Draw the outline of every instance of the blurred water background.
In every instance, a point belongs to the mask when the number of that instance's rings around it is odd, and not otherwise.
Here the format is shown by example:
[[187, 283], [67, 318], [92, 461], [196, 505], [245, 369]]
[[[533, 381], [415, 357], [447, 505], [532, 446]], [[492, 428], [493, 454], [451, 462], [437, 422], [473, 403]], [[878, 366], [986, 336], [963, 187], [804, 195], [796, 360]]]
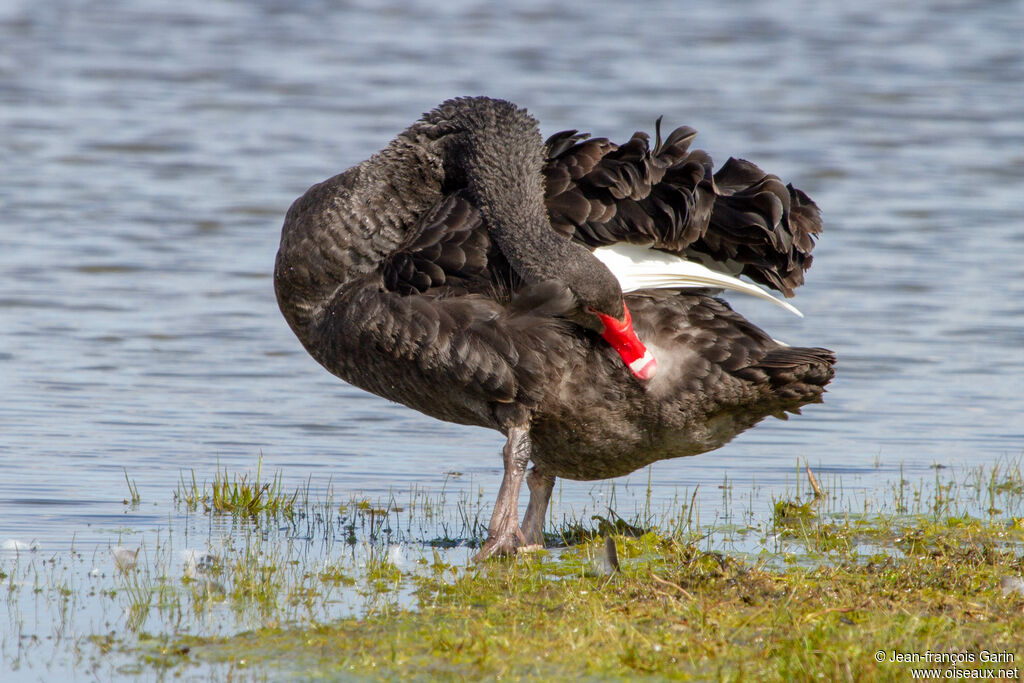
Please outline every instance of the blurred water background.
[[[1024, 2], [786, 2], [779, 3], [378, 1], [282, 0], [0, 0], [0, 538], [34, 542], [47, 551], [109, 545], [113, 538], [183, 523], [170, 497], [182, 474], [210, 480], [217, 467], [282, 473], [285, 485], [378, 497], [417, 486], [495, 495], [500, 477], [500, 434], [438, 422], [350, 387], [323, 371], [301, 348], [275, 307], [271, 275], [283, 214], [308, 186], [367, 158], [423, 112], [452, 95], [485, 94], [525, 105], [540, 121], [544, 135], [572, 127], [623, 141], [664, 114], [667, 128], [688, 124], [700, 131], [696, 144], [722, 163], [731, 155], [749, 159], [808, 192], [822, 208], [827, 225], [806, 283], [795, 300], [805, 320], [753, 300], [731, 297], [734, 306], [778, 339], [835, 349], [841, 362], [825, 402], [786, 422], [770, 419], [715, 453], [656, 464], [628, 479], [660, 502], [702, 485], [702, 514], [713, 517], [725, 480], [756, 509], [769, 509], [771, 492], [792, 482], [800, 459], [837, 478], [852, 496], [879, 497], [892, 477], [927, 477], [933, 465], [964, 467], [1019, 456], [1024, 446], [1024, 45]], [[594, 502], [592, 483], [565, 483], [556, 493], [560, 514]], [[125, 507], [125, 470], [138, 487], [144, 504]]]

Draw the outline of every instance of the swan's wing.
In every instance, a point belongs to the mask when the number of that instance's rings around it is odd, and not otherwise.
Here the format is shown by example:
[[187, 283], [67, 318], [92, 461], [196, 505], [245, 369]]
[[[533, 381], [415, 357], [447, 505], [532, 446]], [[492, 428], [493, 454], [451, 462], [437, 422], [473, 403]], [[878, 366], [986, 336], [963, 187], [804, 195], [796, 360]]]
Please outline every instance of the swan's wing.
[[741, 275], [790, 295], [803, 280], [803, 273], [810, 265], [814, 236], [822, 230], [818, 209], [806, 195], [750, 163], [731, 159], [714, 175], [710, 157], [702, 151], [688, 149], [696, 133], [692, 128], [680, 127], [650, 149], [648, 136], [637, 132], [626, 145], [617, 146], [602, 138], [588, 139], [575, 131], [560, 132], [547, 140], [548, 160], [544, 170], [547, 183], [547, 208], [554, 228], [593, 248], [624, 242], [653, 245], [730, 275]]
[[730, 158], [713, 176], [717, 195], [708, 228], [700, 238], [688, 248], [688, 254], [706, 262], [737, 264], [737, 272], [792, 297], [794, 288], [803, 283], [803, 274], [811, 265], [815, 237], [823, 230], [819, 208], [804, 192], [782, 182], [777, 176], [765, 173], [755, 165], [747, 161]]
[[[374, 392], [411, 406], [421, 390], [430, 395], [452, 388], [486, 403], [535, 404], [554, 373], [567, 363], [572, 339], [571, 326], [562, 316], [576, 304], [564, 283], [549, 281], [523, 288], [499, 249], [492, 243], [480, 213], [460, 190], [441, 199], [420, 221], [382, 265], [379, 281], [370, 275], [365, 283], [338, 294], [330, 324], [338, 327], [325, 335], [349, 347], [345, 353], [379, 366], [377, 370], [355, 369], [360, 377], [345, 377]], [[398, 393], [393, 382], [412, 377], [417, 379]], [[432, 415], [429, 396], [417, 409]], [[459, 419], [440, 414], [441, 419]]]
[[688, 261], [668, 253], [652, 249], [647, 245], [619, 244], [596, 248], [593, 253], [616, 276], [624, 293], [648, 289], [710, 289], [735, 291], [767, 300], [802, 318], [804, 316], [798, 309], [757, 286], [721, 272], [710, 269], [699, 263]]
[[579, 349], [568, 323], [558, 316], [575, 303], [563, 284], [550, 281], [523, 290], [507, 306], [482, 295], [447, 296], [433, 293], [404, 295], [378, 287], [371, 275], [358, 284], [340, 290], [325, 312], [311, 348], [322, 364], [359, 387], [443, 419], [466, 422], [464, 415], [444, 413], [446, 397], [454, 396], [470, 410], [484, 410], [483, 404], [508, 403], [529, 407], [539, 400], [554, 373], [559, 373]]
[[388, 258], [382, 266], [383, 283], [389, 290], [402, 294], [422, 293], [438, 287], [464, 287], [484, 284], [490, 279], [489, 266], [491, 243], [479, 212], [461, 193], [457, 192], [446, 196], [422, 217], [400, 246]]
[[646, 134], [637, 132], [626, 145], [615, 145], [605, 138], [590, 139], [573, 131], [558, 133], [547, 140], [548, 160], [545, 167], [547, 207], [554, 228], [592, 247], [603, 246], [622, 241], [657, 244], [661, 248], [679, 249], [697, 239], [710, 214], [714, 199], [710, 186], [697, 190], [705, 175], [703, 152], [688, 153], [688, 146], [696, 133], [691, 128], [679, 128], [652, 154]]

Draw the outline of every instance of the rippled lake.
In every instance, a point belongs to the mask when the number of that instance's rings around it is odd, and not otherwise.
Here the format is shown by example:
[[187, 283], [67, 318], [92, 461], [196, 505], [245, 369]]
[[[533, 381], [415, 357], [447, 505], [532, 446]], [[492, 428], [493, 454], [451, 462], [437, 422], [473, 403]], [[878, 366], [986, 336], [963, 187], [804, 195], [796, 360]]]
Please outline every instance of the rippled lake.
[[[438, 422], [355, 389], [327, 374], [303, 351], [276, 308], [270, 275], [284, 212], [305, 188], [367, 157], [422, 113], [452, 95], [487, 94], [527, 106], [547, 134], [572, 127], [623, 141], [664, 114], [667, 127], [688, 124], [700, 131], [696, 144], [722, 163], [731, 155], [746, 157], [810, 193], [827, 220], [811, 272], [795, 301], [807, 317], [801, 320], [757, 301], [731, 298], [735, 307], [780, 340], [835, 349], [841, 363], [826, 400], [787, 422], [768, 420], [717, 452], [653, 465], [625, 481], [664, 502], [700, 484], [703, 514], [713, 517], [725, 478], [759, 510], [792, 481], [803, 459], [865, 499], [881, 496], [892, 477], [927, 477], [932, 465], [966, 467], [1020, 455], [1024, 447], [1024, 49], [1024, 6], [1020, 2], [700, 3], [548, 3], [157, 0], [0, 1], [0, 538], [34, 542], [45, 552], [109, 546], [184, 521], [171, 496], [182, 475], [210, 479], [216, 469], [280, 471], [285, 485], [374, 497], [418, 487], [457, 489], [492, 500], [501, 477], [500, 434]], [[560, 514], [594, 502], [594, 484], [567, 482], [555, 491]], [[127, 507], [125, 473], [137, 484], [143, 504]]]

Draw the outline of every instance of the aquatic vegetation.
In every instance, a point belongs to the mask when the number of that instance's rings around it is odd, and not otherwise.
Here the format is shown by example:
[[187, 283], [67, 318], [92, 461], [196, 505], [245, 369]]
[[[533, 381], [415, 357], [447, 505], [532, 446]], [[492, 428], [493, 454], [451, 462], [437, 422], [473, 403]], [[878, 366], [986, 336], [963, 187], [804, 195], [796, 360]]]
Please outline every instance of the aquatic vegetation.
[[128, 477], [127, 469], [124, 469], [125, 480], [129, 491], [129, 498], [124, 500], [125, 504], [137, 504], [141, 502], [141, 496], [139, 492], [137, 484]]
[[289, 495], [284, 492], [280, 472], [269, 482], [261, 482], [262, 459], [260, 457], [254, 479], [250, 480], [247, 473], [229, 475], [226, 469], [222, 470], [218, 468], [209, 487], [204, 483], [200, 488], [192, 471], [190, 483], [186, 483], [182, 475], [175, 493], [176, 500], [193, 509], [201, 505], [207, 512], [229, 513], [253, 516], [264, 515], [290, 514], [294, 508], [299, 494], [298, 490]]
[[[486, 532], [479, 520], [488, 500], [463, 481], [457, 492], [416, 490], [375, 501], [360, 496], [338, 504], [329, 492], [318, 500], [296, 493], [287, 515], [268, 505], [255, 514], [215, 507], [211, 487], [179, 484], [175, 505], [183, 514], [207, 521], [210, 530], [198, 538], [168, 532], [139, 543], [120, 538], [105, 553], [54, 555], [10, 550], [1, 572], [9, 621], [0, 648], [4, 664], [15, 669], [55, 653], [84, 661], [100, 677], [158, 674], [227, 678], [245, 671], [258, 678], [408, 677], [536, 679], [550, 678], [728, 680], [906, 680], [925, 653], [946, 653], [941, 667], [996, 672], [1018, 667], [1024, 652], [1024, 488], [1018, 461], [956, 473], [936, 467], [933, 480], [894, 482], [887, 498], [854, 504], [836, 476], [802, 491], [803, 470], [794, 492], [782, 492], [764, 519], [749, 509], [731, 510], [713, 524], [700, 523], [694, 490], [656, 512], [648, 495], [625, 517], [622, 490], [604, 491], [593, 512], [555, 522], [545, 550], [477, 564], [468, 560]], [[219, 472], [216, 481], [280, 496], [280, 476], [266, 489], [257, 477]], [[40, 638], [28, 617], [41, 611], [50, 613], [56, 638]], [[728, 480], [721, 487], [724, 502], [731, 499]]]

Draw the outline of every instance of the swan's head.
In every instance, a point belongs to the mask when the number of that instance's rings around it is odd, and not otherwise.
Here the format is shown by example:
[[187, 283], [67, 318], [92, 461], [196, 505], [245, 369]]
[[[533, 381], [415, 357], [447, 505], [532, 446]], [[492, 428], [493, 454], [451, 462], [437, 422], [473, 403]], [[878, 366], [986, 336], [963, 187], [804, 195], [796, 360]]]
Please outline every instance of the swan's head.
[[631, 314], [623, 302], [624, 315], [621, 320], [591, 308], [588, 310], [599, 319], [603, 327], [600, 334], [615, 350], [636, 377], [642, 380], [649, 380], [656, 374], [657, 362], [653, 355], [638, 338], [633, 328]]
[[641, 380], [649, 380], [655, 375], [657, 364], [653, 355], [639, 339], [634, 330], [630, 313], [623, 300], [621, 287], [617, 277], [603, 264], [586, 251], [586, 258], [571, 259], [564, 263], [564, 279], [577, 301], [579, 313], [573, 317], [578, 323], [599, 333], [620, 356], [632, 373]]

